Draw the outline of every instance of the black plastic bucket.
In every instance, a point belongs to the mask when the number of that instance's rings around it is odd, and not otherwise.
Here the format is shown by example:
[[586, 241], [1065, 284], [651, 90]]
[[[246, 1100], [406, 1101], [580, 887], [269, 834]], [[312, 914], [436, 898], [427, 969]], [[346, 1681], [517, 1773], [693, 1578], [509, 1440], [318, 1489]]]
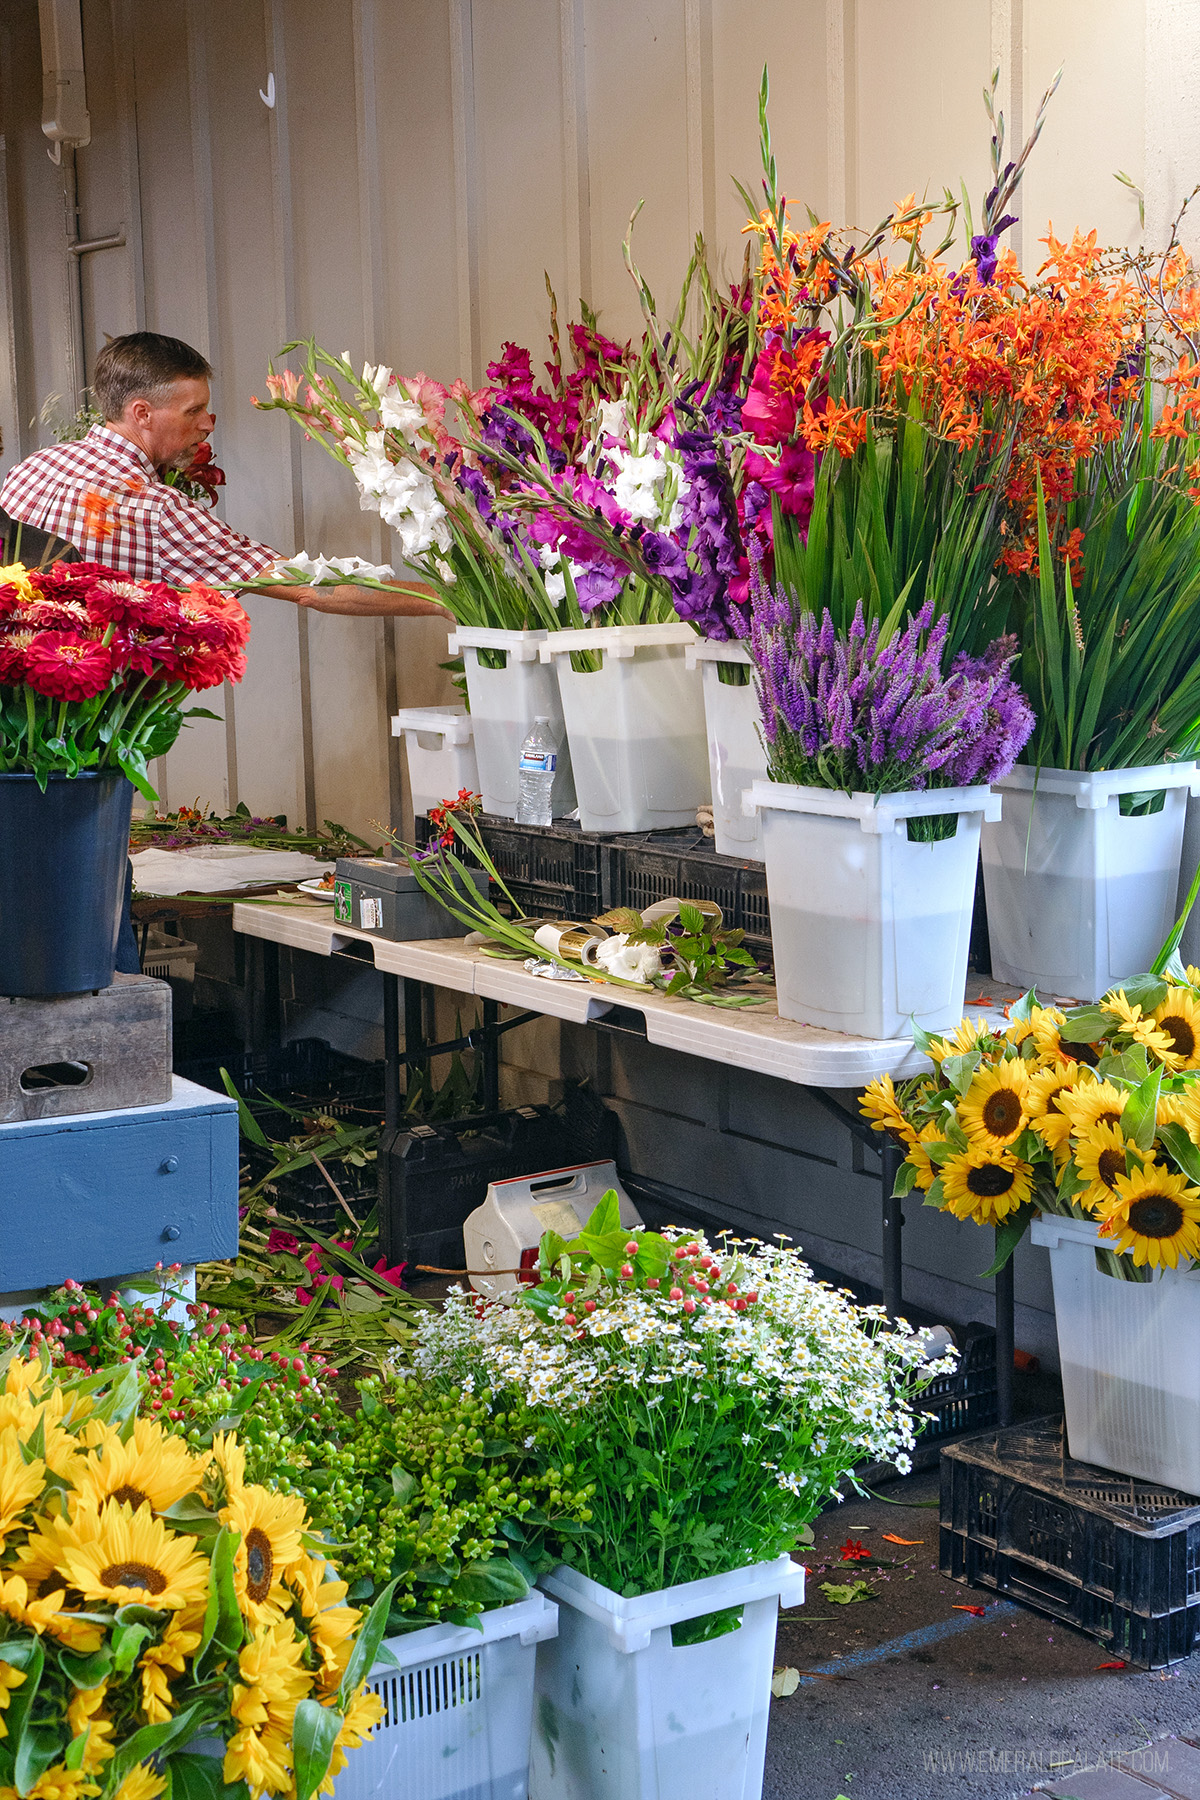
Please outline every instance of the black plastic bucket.
[[51, 775], [44, 793], [32, 774], [0, 774], [0, 996], [24, 996], [75, 993], [104, 988], [112, 983], [126, 871], [133, 786], [118, 770], [69, 776]]

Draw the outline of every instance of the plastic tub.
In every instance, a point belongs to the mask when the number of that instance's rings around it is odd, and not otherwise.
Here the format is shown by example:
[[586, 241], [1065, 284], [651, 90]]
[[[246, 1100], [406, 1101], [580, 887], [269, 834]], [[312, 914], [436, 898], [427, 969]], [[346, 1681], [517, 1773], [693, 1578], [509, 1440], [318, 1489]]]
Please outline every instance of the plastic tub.
[[143, 939], [139, 939], [141, 971], [144, 975], [163, 980], [175, 979], [190, 982], [194, 982], [199, 950], [195, 943], [171, 936], [156, 926], [150, 924]]
[[762, 739], [760, 710], [754, 677], [737, 686], [721, 678], [722, 666], [753, 670], [752, 658], [743, 643], [701, 640], [686, 648], [687, 666], [701, 665], [716, 850], [721, 855], [762, 861], [761, 831], [758, 813], [746, 815], [741, 798], [756, 780], [767, 779], [767, 759]]
[[1105, 1244], [1091, 1221], [1045, 1215], [1031, 1223], [1031, 1241], [1049, 1248], [1059, 1345], [1067, 1434], [1071, 1457], [1194, 1495], [1200, 1494], [1200, 1361], [1191, 1349], [1200, 1339], [1200, 1272], [1162, 1269], [1148, 1282], [1121, 1281], [1096, 1269], [1094, 1249]]
[[[1096, 1001], [1115, 984], [1148, 968], [1174, 922], [1188, 791], [1200, 793], [1195, 762], [1083, 774], [1055, 769], [1018, 766], [994, 786], [1005, 797], [1003, 818], [983, 829], [982, 854], [993, 975], [999, 981], [1083, 1001]], [[1162, 811], [1140, 816], [1121, 816], [1121, 794], [1164, 792]]]
[[478, 793], [479, 778], [471, 715], [456, 705], [405, 709], [392, 716], [392, 735], [405, 737], [412, 802], [415, 815], [426, 814], [445, 800], [454, 798], [462, 788]]
[[[539, 1647], [537, 1658], [537, 1709], [530, 1767], [530, 1800], [593, 1800], [605, 1794], [616, 1800], [756, 1800], [761, 1793], [778, 1609], [803, 1603], [805, 1570], [785, 1555], [772, 1561], [626, 1600], [563, 1564], [540, 1582], [560, 1603], [558, 1638]], [[677, 1647], [672, 1642], [671, 1625], [739, 1604], [745, 1609], [738, 1629], [707, 1642]]]
[[[761, 811], [779, 1015], [853, 1035], [885, 1040], [910, 1034], [912, 1019], [927, 1030], [952, 1030], [961, 1021], [981, 822], [999, 816], [1000, 799], [984, 786], [874, 796], [760, 781], [754, 783], [746, 802]], [[908, 819], [937, 814], [957, 814], [955, 835], [937, 843], [909, 842]]]
[[[449, 636], [449, 653], [463, 657], [484, 811], [515, 820], [518, 791], [518, 764], [522, 745], [538, 717], [548, 718], [559, 746], [558, 765], [552, 795], [552, 813], [557, 818], [572, 812], [577, 804], [559, 691], [553, 668], [541, 663], [539, 652], [549, 633], [544, 630], [523, 631], [459, 626]], [[504, 666], [494, 667], [480, 659], [480, 650], [504, 654]]]
[[368, 1683], [384, 1702], [384, 1718], [365, 1745], [349, 1753], [346, 1767], [335, 1781], [335, 1800], [527, 1800], [536, 1645], [555, 1636], [559, 1609], [536, 1589], [524, 1600], [480, 1615], [481, 1630], [438, 1625], [385, 1641], [400, 1668], [377, 1666]]
[[[697, 808], [709, 800], [708, 754], [700, 667], [687, 667], [686, 649], [698, 640], [690, 625], [676, 624], [599, 627], [548, 634], [540, 649], [541, 660], [556, 669], [582, 827], [585, 831], [626, 832], [675, 828], [694, 823]], [[598, 652], [600, 668], [581, 673], [571, 666], [571, 652]]]

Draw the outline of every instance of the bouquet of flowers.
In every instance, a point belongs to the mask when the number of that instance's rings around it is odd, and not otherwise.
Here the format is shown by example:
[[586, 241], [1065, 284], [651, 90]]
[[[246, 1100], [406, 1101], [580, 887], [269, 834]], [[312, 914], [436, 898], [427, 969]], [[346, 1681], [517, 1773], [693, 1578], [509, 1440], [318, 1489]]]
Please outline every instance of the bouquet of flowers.
[[236, 600], [198, 584], [182, 592], [162, 583], [139, 582], [96, 564], [58, 562], [45, 571], [29, 571], [19, 562], [0, 569], [0, 771], [35, 774], [43, 788], [49, 775], [119, 768], [150, 802], [158, 799], [146, 775], [148, 762], [170, 749], [187, 718], [219, 716], [200, 708], [182, 709], [187, 694], [241, 679], [250, 624]]
[[[194, 1452], [155, 1422], [137, 1418], [138, 1383], [131, 1367], [71, 1380], [51, 1373], [48, 1361], [10, 1355], [0, 1391], [0, 1462], [4, 1471], [0, 1527], [0, 1784], [32, 1797], [113, 1795], [123, 1800], [152, 1800], [179, 1781], [186, 1792], [264, 1794], [307, 1800], [315, 1791], [332, 1792], [332, 1778], [382, 1714], [379, 1700], [363, 1686], [383, 1632], [386, 1598], [357, 1638], [360, 1614], [344, 1603], [346, 1589], [309, 1545], [305, 1506], [245, 1480], [245, 1457], [234, 1435], [217, 1434], [211, 1451]], [[223, 1741], [223, 1765], [198, 1749], [197, 1739]]]
[[644, 1593], [774, 1557], [796, 1545], [811, 1520], [866, 1457], [893, 1460], [904, 1469], [919, 1425], [907, 1402], [954, 1361], [925, 1362], [919, 1336], [815, 1280], [795, 1250], [729, 1239], [717, 1247], [698, 1235], [622, 1228], [616, 1195], [610, 1191], [572, 1241], [548, 1232], [540, 1244], [537, 1285], [490, 1302], [458, 1291], [418, 1328], [415, 1363], [426, 1380], [491, 1391], [494, 1407], [526, 1409], [539, 1426], [530, 1446], [554, 1482], [550, 1500], [573, 1491], [586, 1493], [591, 1516], [562, 1554], [588, 1576], [625, 1595]]
[[1149, 1279], [1158, 1265], [1200, 1264], [1200, 969], [1183, 971], [1135, 978], [1094, 1006], [1063, 1009], [1039, 1006], [1031, 992], [1011, 1007], [1004, 1031], [965, 1019], [951, 1039], [914, 1034], [935, 1068], [896, 1087], [886, 1075], [868, 1084], [861, 1109], [906, 1152], [895, 1192], [923, 1191], [924, 1203], [997, 1229], [997, 1267], [1002, 1267], [1038, 1211], [1096, 1220], [1111, 1248], [1097, 1252], [1099, 1267], [1124, 1279]]
[[[1015, 639], [998, 639], [979, 659], [960, 653], [944, 673], [948, 618], [934, 619], [930, 601], [894, 635], [876, 619], [867, 629], [860, 602], [848, 633], [838, 632], [828, 609], [820, 622], [756, 577], [751, 637], [771, 778], [778, 781], [876, 794], [930, 787], [956, 787], [992, 782], [1009, 771], [1033, 729], [1033, 713], [1008, 672], [1016, 651]], [[928, 828], [930, 820], [912, 820], [911, 832]]]

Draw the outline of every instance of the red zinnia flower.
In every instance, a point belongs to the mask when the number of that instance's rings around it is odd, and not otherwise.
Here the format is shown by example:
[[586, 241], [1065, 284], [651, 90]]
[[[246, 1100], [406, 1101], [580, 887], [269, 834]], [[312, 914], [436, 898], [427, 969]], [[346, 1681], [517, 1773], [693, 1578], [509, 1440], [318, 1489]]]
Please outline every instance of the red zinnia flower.
[[101, 578], [90, 583], [87, 598], [88, 613], [93, 622], [105, 624], [112, 623], [144, 630], [170, 630], [179, 628], [181, 617], [175, 591], [166, 583], [145, 583], [105, 571]]
[[37, 640], [37, 633], [27, 629], [11, 629], [0, 634], [0, 682], [14, 685], [25, 681], [26, 657], [29, 649]]
[[67, 701], [76, 701], [94, 697], [108, 685], [112, 675], [112, 656], [109, 649], [97, 640], [85, 638], [78, 633], [49, 631], [38, 635], [25, 654], [25, 680], [40, 694]]

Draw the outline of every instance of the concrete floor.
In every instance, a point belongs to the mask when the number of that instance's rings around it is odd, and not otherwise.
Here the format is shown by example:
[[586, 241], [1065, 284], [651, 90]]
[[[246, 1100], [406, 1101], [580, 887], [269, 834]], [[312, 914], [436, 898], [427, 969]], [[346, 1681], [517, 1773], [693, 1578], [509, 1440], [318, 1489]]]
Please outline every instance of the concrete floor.
[[[1102, 1670], [1108, 1654], [1097, 1642], [1032, 1611], [938, 1576], [938, 1471], [930, 1470], [880, 1488], [886, 1499], [848, 1500], [816, 1521], [806, 1605], [780, 1617], [775, 1663], [813, 1672], [790, 1697], [773, 1700], [763, 1800], [931, 1800], [960, 1795], [1003, 1800], [1041, 1788], [1068, 1800], [1153, 1800], [1156, 1792], [1200, 1798], [1200, 1751], [1161, 1740], [1200, 1735], [1200, 1655], [1167, 1671]], [[875, 1598], [849, 1605], [832, 1604], [820, 1591], [821, 1582], [843, 1583], [858, 1576], [868, 1579]], [[1023, 1394], [1020, 1412], [1049, 1411], [1053, 1385], [1042, 1380]], [[859, 1539], [881, 1566], [843, 1564], [839, 1550], [848, 1538]], [[907, 1548], [886, 1542], [883, 1533], [920, 1542]], [[983, 1617], [955, 1608], [983, 1605]]]

